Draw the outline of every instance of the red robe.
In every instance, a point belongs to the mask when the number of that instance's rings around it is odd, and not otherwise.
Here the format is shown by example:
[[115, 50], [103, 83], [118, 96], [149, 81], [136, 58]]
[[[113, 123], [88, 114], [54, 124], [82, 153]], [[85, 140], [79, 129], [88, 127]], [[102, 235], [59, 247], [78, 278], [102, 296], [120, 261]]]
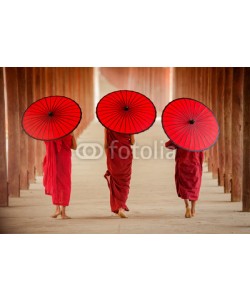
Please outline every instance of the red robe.
[[133, 159], [131, 146], [130, 141], [130, 135], [126, 134], [121, 134], [113, 132], [114, 131], [107, 130], [107, 142], [108, 146], [107, 157], [107, 170], [104, 176], [108, 182], [108, 186], [110, 190], [110, 204], [112, 212], [117, 213], [120, 208], [122, 208], [128, 211], [129, 210], [126, 204], [129, 192], [130, 186], [131, 175], [132, 165], [132, 159]]
[[52, 195], [52, 201], [54, 205], [68, 206], [69, 205], [71, 189], [71, 155], [72, 137], [73, 136], [69, 135], [61, 139], [53, 141], [46, 141], [46, 154], [43, 163], [43, 171], [44, 175], [43, 178], [43, 182], [45, 189], [45, 194]]
[[168, 141], [165, 146], [170, 149], [177, 149], [175, 159], [176, 163], [175, 174], [176, 190], [179, 197], [183, 199], [188, 199], [193, 201], [198, 200], [199, 196], [200, 189], [202, 176], [202, 165], [204, 157], [203, 152], [193, 152], [189, 151], [176, 147], [172, 141]]

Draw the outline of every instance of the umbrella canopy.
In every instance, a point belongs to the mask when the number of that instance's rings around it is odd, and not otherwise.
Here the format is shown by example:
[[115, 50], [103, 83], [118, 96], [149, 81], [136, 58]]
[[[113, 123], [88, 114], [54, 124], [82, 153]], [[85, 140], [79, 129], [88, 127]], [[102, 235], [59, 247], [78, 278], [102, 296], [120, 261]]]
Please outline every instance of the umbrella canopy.
[[151, 100], [144, 95], [140, 93], [134, 91], [126, 90], [120, 90], [108, 94], [103, 97], [99, 102], [96, 109], [96, 114], [98, 119], [103, 126], [111, 130], [119, 133], [132, 134], [142, 132], [146, 130], [152, 126], [155, 120], [156, 116], [156, 110], [154, 105]]
[[173, 142], [176, 146], [186, 150], [199, 152], [209, 148], [214, 145], [218, 138], [219, 134], [219, 127], [216, 119], [212, 111], [206, 106], [202, 103], [196, 100], [188, 98], [180, 98], [172, 101], [166, 106], [162, 114], [162, 125], [164, 130], [167, 135]]
[[73, 100], [69, 98], [62, 96], [49, 96], [38, 100], [30, 105], [26, 110], [23, 115], [22, 120], [22, 126], [25, 132], [30, 136], [36, 139], [41, 140], [53, 140], [61, 138], [67, 135], [73, 131], [78, 125], [80, 123], [82, 114], [81, 109], [77, 103]]

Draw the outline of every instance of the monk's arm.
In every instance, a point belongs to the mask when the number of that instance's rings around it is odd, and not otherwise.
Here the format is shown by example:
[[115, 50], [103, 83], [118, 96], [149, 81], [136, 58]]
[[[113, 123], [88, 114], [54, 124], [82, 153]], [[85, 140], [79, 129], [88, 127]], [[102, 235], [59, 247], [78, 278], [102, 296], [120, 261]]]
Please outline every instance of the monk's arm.
[[165, 143], [165, 147], [169, 149], [173, 150], [177, 149], [176, 145], [170, 140], [169, 141]]
[[75, 137], [73, 133], [71, 134], [72, 136], [72, 142], [71, 149], [76, 150], [77, 149], [77, 145]]
[[134, 145], [135, 141], [134, 135], [131, 135], [130, 138], [130, 144], [133, 145]]

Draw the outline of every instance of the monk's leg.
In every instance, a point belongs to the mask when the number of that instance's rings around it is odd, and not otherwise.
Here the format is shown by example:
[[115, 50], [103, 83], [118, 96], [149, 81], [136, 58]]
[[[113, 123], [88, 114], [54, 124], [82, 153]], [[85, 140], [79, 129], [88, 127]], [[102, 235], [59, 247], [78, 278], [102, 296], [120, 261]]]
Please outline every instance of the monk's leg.
[[66, 215], [66, 206], [61, 206], [61, 218], [64, 219], [72, 219], [70, 217]]
[[191, 202], [191, 216], [194, 217], [195, 215], [195, 208], [196, 202], [197, 201], [193, 200]]
[[50, 217], [54, 218], [58, 218], [56, 217], [59, 216], [61, 212], [60, 211], [60, 206], [58, 205], [54, 205], [56, 206], [56, 210], [55, 213]]
[[184, 200], [186, 209], [185, 218], [191, 218], [191, 211], [189, 207], [189, 203], [188, 199], [182, 199]]

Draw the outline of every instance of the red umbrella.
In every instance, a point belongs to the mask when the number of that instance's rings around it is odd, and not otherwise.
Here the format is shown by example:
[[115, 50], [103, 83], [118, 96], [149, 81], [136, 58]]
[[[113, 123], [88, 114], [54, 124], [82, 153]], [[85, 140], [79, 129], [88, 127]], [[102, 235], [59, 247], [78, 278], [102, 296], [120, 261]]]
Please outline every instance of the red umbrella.
[[73, 131], [77, 127], [80, 122], [82, 114], [81, 109], [77, 103], [73, 100], [69, 98], [62, 96], [48, 96], [50, 97], [45, 97], [31, 104], [26, 110], [23, 115], [22, 121], [22, 125], [25, 132], [30, 136], [36, 139], [41, 140], [53, 140], [61, 138], [67, 135]]
[[173, 142], [177, 147], [191, 151], [202, 151], [209, 148], [215, 144], [218, 138], [219, 134], [219, 127], [216, 119], [212, 111], [206, 106], [202, 103], [196, 100], [188, 98], [180, 98], [172, 101], [166, 106], [162, 114], [162, 125], [164, 130], [167, 135]]
[[119, 133], [132, 134], [138, 133], [146, 130], [152, 126], [155, 120], [156, 116], [156, 110], [154, 105], [149, 98], [142, 94], [134, 91], [126, 90], [120, 90], [108, 94], [103, 97], [99, 102], [96, 109], [96, 114], [98, 119], [103, 126], [111, 130]]

